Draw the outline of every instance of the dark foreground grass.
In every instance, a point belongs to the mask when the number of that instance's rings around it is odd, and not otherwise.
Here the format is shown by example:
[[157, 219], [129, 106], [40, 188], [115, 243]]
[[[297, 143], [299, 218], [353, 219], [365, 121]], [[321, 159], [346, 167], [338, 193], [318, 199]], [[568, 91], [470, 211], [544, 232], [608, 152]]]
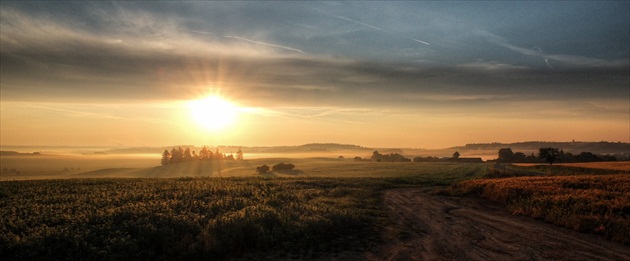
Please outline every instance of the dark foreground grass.
[[389, 223], [381, 206], [381, 193], [384, 189], [405, 186], [448, 184], [456, 181], [476, 178], [484, 174], [486, 167], [482, 164], [419, 164], [415, 166], [385, 163], [374, 167], [381, 177], [301, 177], [263, 176], [227, 178], [116, 179], [112, 178], [92, 179], [19, 181], [0, 182], [0, 255], [5, 260], [213, 260], [236, 259], [304, 259], [327, 258], [354, 253], [358, 255], [383, 242], [380, 228]]
[[165, 180], [128, 180], [118, 179], [3, 182], [0, 186], [1, 223], [0, 232], [0, 256], [15, 260], [205, 260], [239, 258], [259, 258], [288, 257], [311, 258], [321, 254], [344, 250], [363, 251], [379, 239], [375, 226], [380, 216], [378, 191], [388, 184], [375, 180], [349, 179], [284, 180], [280, 179], [242, 178], [219, 179], [207, 178], [182, 178]]

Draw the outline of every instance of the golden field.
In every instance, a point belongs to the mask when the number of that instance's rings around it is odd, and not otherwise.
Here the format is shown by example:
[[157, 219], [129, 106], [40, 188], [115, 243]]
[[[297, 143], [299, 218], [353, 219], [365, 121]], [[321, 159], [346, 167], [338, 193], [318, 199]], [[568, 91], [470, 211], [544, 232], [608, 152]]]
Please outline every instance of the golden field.
[[630, 244], [630, 175], [624, 174], [611, 174], [609, 175], [550, 176], [520, 177], [469, 180], [454, 184], [449, 189], [450, 193], [457, 195], [474, 194], [505, 205], [508, 210], [515, 214], [530, 216], [582, 232], [601, 234], [610, 239]]

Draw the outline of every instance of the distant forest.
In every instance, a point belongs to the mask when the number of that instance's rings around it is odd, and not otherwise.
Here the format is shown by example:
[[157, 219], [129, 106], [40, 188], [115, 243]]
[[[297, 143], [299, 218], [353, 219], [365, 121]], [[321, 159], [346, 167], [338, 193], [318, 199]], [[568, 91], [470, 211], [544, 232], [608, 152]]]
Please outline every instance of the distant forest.
[[539, 148], [536, 156], [534, 153], [527, 155], [521, 152], [513, 152], [511, 148], [503, 148], [498, 151], [498, 157], [494, 162], [505, 163], [540, 163], [541, 161], [546, 162], [551, 164], [555, 162], [562, 163], [592, 162], [614, 161], [618, 160], [616, 156], [608, 154], [600, 155], [589, 152], [582, 152], [578, 154], [574, 154], [569, 152], [565, 153], [563, 149], [548, 147], [543, 148]]

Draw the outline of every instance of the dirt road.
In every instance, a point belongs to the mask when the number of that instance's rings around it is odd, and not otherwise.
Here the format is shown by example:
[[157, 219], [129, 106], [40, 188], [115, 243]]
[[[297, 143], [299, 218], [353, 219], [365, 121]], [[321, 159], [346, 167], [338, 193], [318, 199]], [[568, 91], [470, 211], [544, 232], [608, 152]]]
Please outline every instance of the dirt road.
[[388, 232], [387, 244], [372, 251], [364, 258], [370, 260], [630, 260], [630, 246], [608, 241], [598, 236], [579, 233], [530, 218], [513, 215], [482, 199], [470, 197], [450, 197], [430, 194], [433, 188], [415, 188], [411, 189], [399, 189], [386, 191], [384, 195], [384, 203], [392, 220], [396, 220], [396, 224], [386, 228]]

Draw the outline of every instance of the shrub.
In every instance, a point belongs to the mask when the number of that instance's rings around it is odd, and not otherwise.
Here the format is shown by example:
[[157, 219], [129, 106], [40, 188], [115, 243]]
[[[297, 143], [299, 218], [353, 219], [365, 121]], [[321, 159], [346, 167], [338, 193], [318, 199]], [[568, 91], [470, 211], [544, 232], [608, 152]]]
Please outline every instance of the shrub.
[[294, 169], [295, 165], [289, 163], [289, 164], [280, 163], [275, 165], [272, 168], [273, 171], [290, 171]]
[[269, 170], [269, 166], [265, 165], [263, 165], [256, 168], [256, 169], [259, 174], [263, 174], [268, 172]]

